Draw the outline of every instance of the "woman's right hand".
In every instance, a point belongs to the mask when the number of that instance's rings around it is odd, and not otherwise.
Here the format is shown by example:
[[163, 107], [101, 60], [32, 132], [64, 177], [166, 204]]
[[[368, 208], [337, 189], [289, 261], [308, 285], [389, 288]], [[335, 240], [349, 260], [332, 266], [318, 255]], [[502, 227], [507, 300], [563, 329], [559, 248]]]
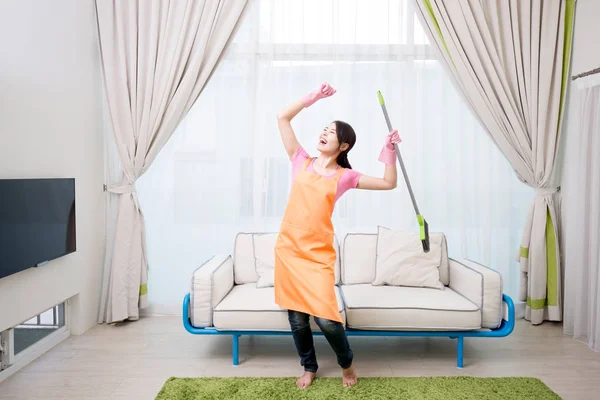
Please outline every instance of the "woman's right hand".
[[290, 159], [295, 155], [300, 145], [297, 139], [294, 131], [291, 125], [291, 120], [303, 109], [313, 104], [319, 100], [331, 96], [336, 93], [336, 90], [327, 83], [322, 83], [319, 88], [300, 99], [297, 100], [279, 112], [277, 116], [278, 124], [283, 143]]
[[317, 101], [324, 98], [329, 97], [336, 93], [336, 89], [335, 89], [327, 83], [322, 83], [319, 88], [306, 95], [303, 99], [304, 106], [307, 108], [309, 107]]

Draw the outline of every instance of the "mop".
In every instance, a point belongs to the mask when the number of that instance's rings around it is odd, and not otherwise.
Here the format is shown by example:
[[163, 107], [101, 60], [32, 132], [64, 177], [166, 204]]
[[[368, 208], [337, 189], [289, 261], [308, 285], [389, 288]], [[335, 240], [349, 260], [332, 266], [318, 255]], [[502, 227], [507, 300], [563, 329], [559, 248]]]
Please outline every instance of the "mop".
[[[425, 253], [429, 252], [430, 248], [429, 233], [428, 224], [424, 217], [420, 213], [415, 198], [401, 155], [398, 144], [395, 144], [395, 149], [398, 160], [411, 198], [418, 222], [420, 229], [420, 240], [421, 240], [423, 249]], [[380, 91], [378, 91], [378, 96], [379, 102], [382, 108], [389, 132], [393, 130], [387, 111], [383, 97]]]

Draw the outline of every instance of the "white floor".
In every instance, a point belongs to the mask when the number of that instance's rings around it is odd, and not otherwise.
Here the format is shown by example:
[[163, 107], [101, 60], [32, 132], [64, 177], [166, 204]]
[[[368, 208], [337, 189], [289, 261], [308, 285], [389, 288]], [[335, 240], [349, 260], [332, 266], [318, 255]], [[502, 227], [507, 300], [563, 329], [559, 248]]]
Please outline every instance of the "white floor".
[[[153, 317], [120, 326], [97, 326], [82, 336], [71, 337], [13, 376], [0, 384], [0, 399], [44, 399], [135, 400], [154, 399], [167, 378], [172, 376], [189, 377], [217, 376], [294, 376], [301, 372], [291, 337], [241, 337], [241, 366], [231, 366], [231, 339], [227, 337], [209, 337], [193, 336], [184, 331], [179, 318]], [[457, 375], [490, 377], [495, 376], [529, 376], [539, 378], [564, 399], [600, 399], [600, 354], [592, 351], [585, 345], [563, 336], [561, 326], [549, 323], [534, 327], [520, 320], [514, 332], [510, 337], [502, 339], [465, 339], [465, 369], [455, 368], [455, 341], [448, 339], [416, 338], [351, 338], [357, 368], [360, 376], [424, 376]], [[325, 341], [317, 338], [317, 353], [320, 363], [320, 374], [324, 376], [339, 376], [339, 371], [333, 354]]]

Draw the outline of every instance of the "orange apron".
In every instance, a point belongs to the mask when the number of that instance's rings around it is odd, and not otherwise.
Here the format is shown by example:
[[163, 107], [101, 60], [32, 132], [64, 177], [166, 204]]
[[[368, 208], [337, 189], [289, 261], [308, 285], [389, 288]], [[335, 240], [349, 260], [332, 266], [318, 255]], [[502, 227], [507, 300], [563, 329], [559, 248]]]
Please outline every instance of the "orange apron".
[[312, 159], [308, 159], [296, 176], [290, 195], [278, 238], [275, 247], [275, 266], [274, 275], [275, 303], [284, 309], [298, 311], [314, 316], [334, 321], [343, 322], [339, 311], [335, 290], [335, 274], [336, 252], [334, 248], [334, 230], [331, 218], [333, 213], [338, 182], [344, 170], [340, 166], [334, 178], [321, 176], [306, 170]]

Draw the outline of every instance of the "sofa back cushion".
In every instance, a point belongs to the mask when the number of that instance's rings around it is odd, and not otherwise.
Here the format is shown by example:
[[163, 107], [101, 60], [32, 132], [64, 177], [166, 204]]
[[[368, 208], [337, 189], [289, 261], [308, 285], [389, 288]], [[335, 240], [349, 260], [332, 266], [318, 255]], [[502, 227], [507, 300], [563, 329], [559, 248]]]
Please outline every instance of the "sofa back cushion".
[[377, 234], [350, 233], [346, 235], [342, 244], [342, 283], [346, 285], [371, 283], [375, 277], [376, 256]]
[[[266, 257], [264, 255], [274, 251], [273, 247], [276, 241], [278, 233], [268, 232], [257, 232], [255, 233], [240, 233], [236, 236], [233, 255], [234, 261], [234, 274], [235, 284], [239, 284], [256, 283], [258, 280], [257, 267], [266, 267], [257, 261], [257, 257], [265, 262]], [[334, 245], [337, 255], [337, 261], [335, 267], [336, 284], [340, 284], [340, 251], [338, 239], [335, 236]], [[254, 240], [254, 238], [260, 236], [260, 240]], [[256, 246], [263, 246], [257, 249]]]
[[255, 263], [253, 243], [253, 234], [249, 233], [239, 233], [236, 237], [233, 256], [234, 260], [234, 276], [235, 284], [241, 284], [254, 283], [258, 280], [258, 276], [256, 272]]
[[[347, 285], [358, 284], [371, 284], [375, 278], [378, 233], [349, 233], [344, 239], [342, 245], [342, 263], [341, 270], [342, 283]], [[449, 283], [449, 265], [446, 242], [444, 241], [443, 251], [444, 255], [442, 263], [439, 268], [439, 274], [440, 282], [447, 286]]]

